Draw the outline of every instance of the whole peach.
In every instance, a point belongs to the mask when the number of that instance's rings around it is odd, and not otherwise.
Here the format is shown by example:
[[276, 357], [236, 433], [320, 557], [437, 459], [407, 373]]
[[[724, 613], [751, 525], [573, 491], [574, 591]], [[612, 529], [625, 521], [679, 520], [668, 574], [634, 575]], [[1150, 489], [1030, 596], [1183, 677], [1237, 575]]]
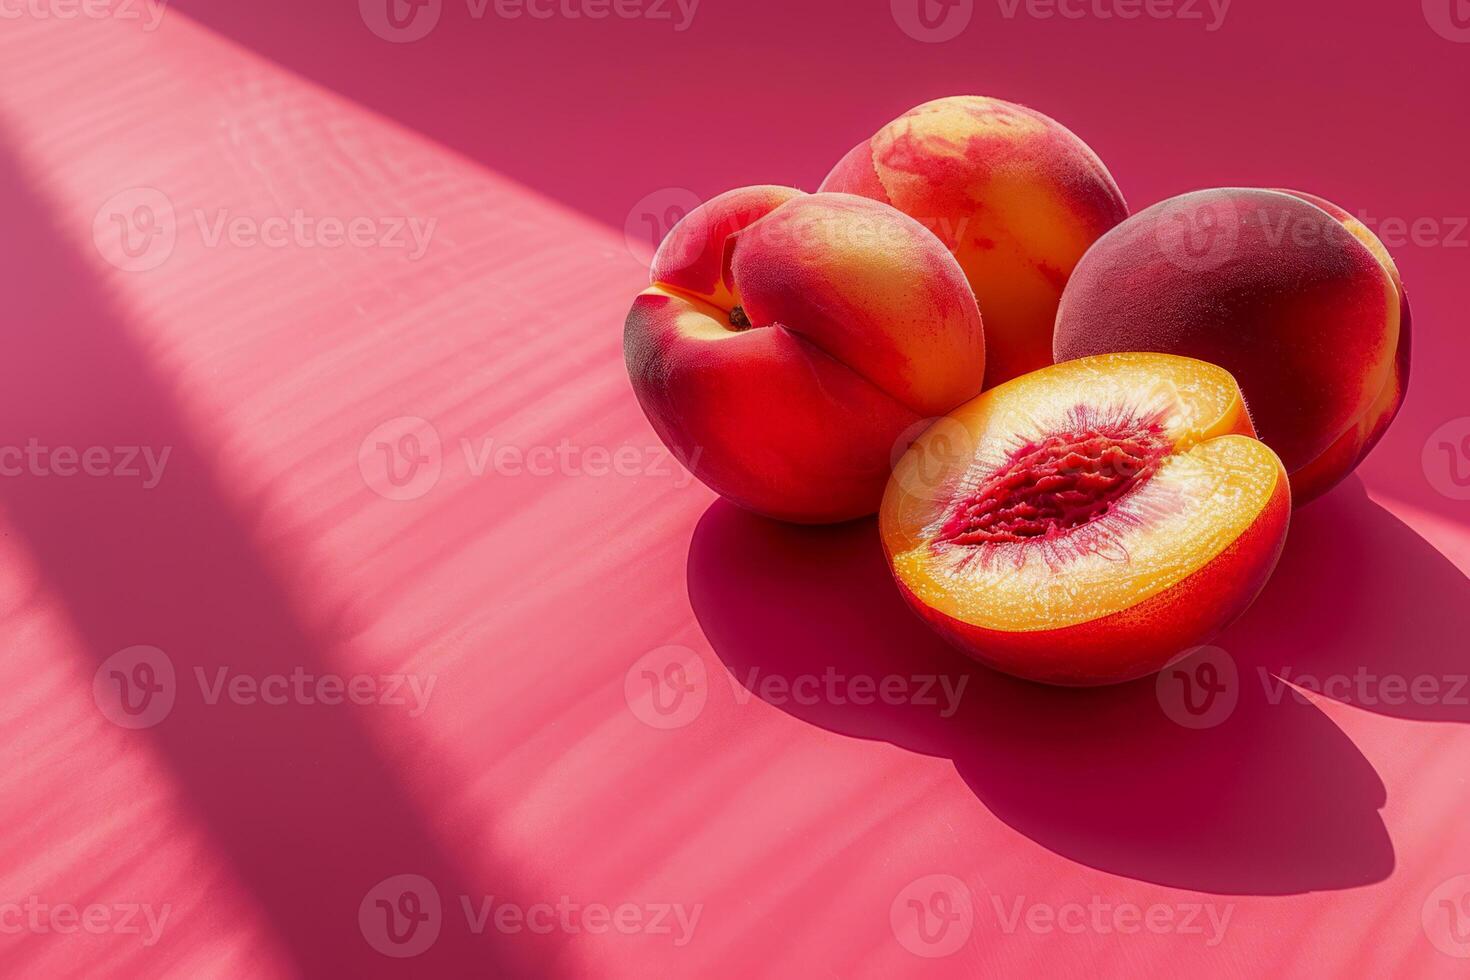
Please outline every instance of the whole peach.
[[1352, 214], [1326, 199], [1304, 192], [1283, 190], [1318, 206], [1340, 222], [1348, 232], [1363, 242], [1383, 266], [1394, 282], [1400, 300], [1400, 324], [1393, 369], [1379, 396], [1338, 439], [1333, 445], [1295, 474], [1292, 480], [1294, 492], [1301, 502], [1315, 498], [1328, 490], [1358, 466], [1378, 443], [1396, 417], [1407, 393], [1411, 355], [1411, 308], [1399, 271], [1390, 253], [1377, 236]]
[[988, 388], [1052, 363], [1051, 337], [1060, 295], [1078, 260], [1098, 237], [1129, 214], [1123, 196], [1103, 163], [1084, 142], [1056, 121], [1034, 110], [997, 99], [969, 96], [940, 99], [915, 107], [851, 150], [825, 179], [819, 190], [851, 192], [892, 204], [930, 228], [956, 256], [978, 300], [987, 327]]
[[1100, 239], [1078, 266], [1061, 300], [1053, 348], [1058, 362], [1100, 353], [1146, 351], [1185, 355], [1223, 366], [1238, 379], [1260, 438], [1278, 452], [1290, 476], [1294, 502], [1299, 505], [1328, 490], [1352, 470], [1390, 422], [1402, 398], [1408, 370], [1407, 303], [1388, 255], [1366, 229], [1357, 234], [1340, 215], [1301, 195], [1261, 189], [1215, 189], [1183, 195], [1142, 211]]
[[805, 194], [789, 188], [763, 186], [727, 192], [690, 213], [669, 235], [654, 258], [651, 287], [637, 297], [625, 325], [625, 356], [636, 395], [661, 439], [712, 489], [748, 510], [802, 523], [836, 522], [875, 513], [899, 443], [922, 430], [922, 420], [941, 415], [981, 391], [986, 352], [980, 314], [960, 267], [938, 239], [916, 222], [884, 204], [847, 194]]

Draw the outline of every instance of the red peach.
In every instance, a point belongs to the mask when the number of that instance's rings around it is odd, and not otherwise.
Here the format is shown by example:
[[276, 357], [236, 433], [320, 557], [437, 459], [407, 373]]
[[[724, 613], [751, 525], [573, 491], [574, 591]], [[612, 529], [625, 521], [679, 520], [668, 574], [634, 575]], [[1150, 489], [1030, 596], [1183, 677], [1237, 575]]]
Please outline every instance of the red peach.
[[1144, 210], [1101, 238], [1079, 264], [1061, 300], [1053, 349], [1058, 362], [1105, 352], [1152, 351], [1193, 357], [1223, 366], [1239, 381], [1259, 436], [1279, 454], [1291, 476], [1294, 501], [1299, 505], [1330, 488], [1348, 474], [1386, 428], [1402, 397], [1408, 367], [1407, 304], [1386, 251], [1335, 215], [1305, 196], [1260, 189], [1216, 189], [1184, 195]]
[[1337, 205], [1318, 196], [1303, 192], [1282, 190], [1316, 205], [1340, 222], [1355, 237], [1363, 242], [1384, 267], [1393, 281], [1400, 300], [1400, 317], [1398, 341], [1391, 375], [1378, 397], [1330, 447], [1292, 475], [1293, 492], [1299, 503], [1313, 499], [1330, 489], [1359, 465], [1378, 443], [1396, 417], [1407, 393], [1411, 355], [1411, 308], [1399, 271], [1391, 255], [1378, 237], [1353, 215]]
[[1051, 337], [1059, 299], [1072, 270], [1089, 245], [1129, 214], [1123, 197], [1105, 166], [1084, 142], [1056, 121], [1024, 106], [984, 97], [952, 97], [929, 102], [909, 111], [848, 152], [827, 177], [819, 189], [855, 193], [891, 204], [932, 229], [956, 256], [978, 300], [986, 324], [989, 387], [1052, 363]]
[[786, 187], [751, 187], [725, 193], [690, 213], [670, 234], [654, 258], [651, 287], [638, 296], [626, 321], [625, 356], [636, 395], [658, 434], [709, 487], [743, 507], [772, 517], [806, 523], [837, 522], [875, 512], [900, 439], [979, 392], [986, 363], [981, 317], [961, 269], [943, 245], [917, 222], [882, 204], [844, 193], [807, 195]]

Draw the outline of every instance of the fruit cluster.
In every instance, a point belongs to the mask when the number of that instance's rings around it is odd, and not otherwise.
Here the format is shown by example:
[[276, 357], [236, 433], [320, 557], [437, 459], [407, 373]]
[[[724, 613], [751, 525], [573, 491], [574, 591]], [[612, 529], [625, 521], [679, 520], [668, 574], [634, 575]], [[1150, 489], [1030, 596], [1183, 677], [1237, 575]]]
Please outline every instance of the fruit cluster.
[[735, 189], [690, 212], [663, 242], [625, 324], [625, 355], [635, 391], [654, 428], [712, 490], [757, 513], [798, 523], [838, 522], [878, 513], [882, 543], [902, 595], [932, 628], [978, 660], [1021, 677], [1070, 686], [1121, 682], [1154, 672], [1225, 628], [1264, 588], [1285, 541], [1291, 510], [1342, 481], [1382, 437], [1404, 397], [1409, 367], [1409, 307], [1394, 260], [1366, 227], [1336, 205], [1307, 193], [1226, 188], [1185, 194], [1132, 216], [1105, 165], [1077, 136], [1041, 113], [996, 99], [958, 96], [915, 107], [845, 155], [813, 195], [779, 185]]

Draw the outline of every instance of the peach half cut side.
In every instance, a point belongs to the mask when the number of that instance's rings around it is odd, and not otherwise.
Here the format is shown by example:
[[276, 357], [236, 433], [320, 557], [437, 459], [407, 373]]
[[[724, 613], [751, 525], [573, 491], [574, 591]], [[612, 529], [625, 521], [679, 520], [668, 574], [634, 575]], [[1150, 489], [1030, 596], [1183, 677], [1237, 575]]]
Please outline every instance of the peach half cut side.
[[898, 462], [880, 508], [880, 532], [888, 562], [903, 595], [922, 619], [958, 648], [989, 666], [1023, 678], [1059, 685], [1088, 686], [1122, 682], [1154, 673], [1214, 636], [1253, 603], [1275, 567], [1285, 540], [1291, 508], [1290, 486], [1281, 460], [1255, 434], [1237, 383], [1225, 369], [1176, 355], [1124, 353], [1088, 357], [1043, 369], [984, 392], [928, 429]]

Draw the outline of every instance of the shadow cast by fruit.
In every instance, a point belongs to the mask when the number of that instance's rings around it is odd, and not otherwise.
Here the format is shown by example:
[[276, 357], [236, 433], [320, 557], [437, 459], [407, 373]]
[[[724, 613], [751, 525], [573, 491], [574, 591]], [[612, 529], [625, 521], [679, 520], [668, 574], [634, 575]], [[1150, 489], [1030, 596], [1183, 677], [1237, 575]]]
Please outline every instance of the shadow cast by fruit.
[[914, 704], [782, 703], [777, 706], [808, 723], [851, 737], [885, 741], [914, 752], [949, 759], [981, 805], [1034, 842], [1074, 862], [1135, 879], [1218, 894], [1289, 894], [1359, 886], [1385, 878], [1394, 866], [1393, 849], [1379, 813], [1386, 791], [1374, 770], [1325, 713], [1291, 699], [1271, 705], [1256, 686], [1242, 685], [1234, 710], [1212, 727], [1195, 730], [1176, 723], [1162, 705], [1153, 680], [1087, 691], [1052, 688], [1016, 680], [978, 666], [952, 650], [913, 616], [893, 587], [872, 520], [810, 529], [767, 522], [719, 501], [705, 513], [692, 539], [688, 565], [689, 598], [706, 637], [733, 677], [820, 675], [830, 667], [848, 676], [940, 676], [965, 685], [955, 713], [944, 718], [933, 707]]
[[1275, 697], [1298, 703], [1302, 696], [1281, 687], [1280, 679], [1294, 680], [1301, 688], [1378, 714], [1429, 721], [1470, 722], [1470, 659], [1464, 651], [1470, 632], [1470, 579], [1417, 533], [1368, 497], [1360, 480], [1353, 478], [1294, 515], [1292, 531], [1275, 575], [1255, 606], [1216, 641], [1233, 655], [1251, 684]]

